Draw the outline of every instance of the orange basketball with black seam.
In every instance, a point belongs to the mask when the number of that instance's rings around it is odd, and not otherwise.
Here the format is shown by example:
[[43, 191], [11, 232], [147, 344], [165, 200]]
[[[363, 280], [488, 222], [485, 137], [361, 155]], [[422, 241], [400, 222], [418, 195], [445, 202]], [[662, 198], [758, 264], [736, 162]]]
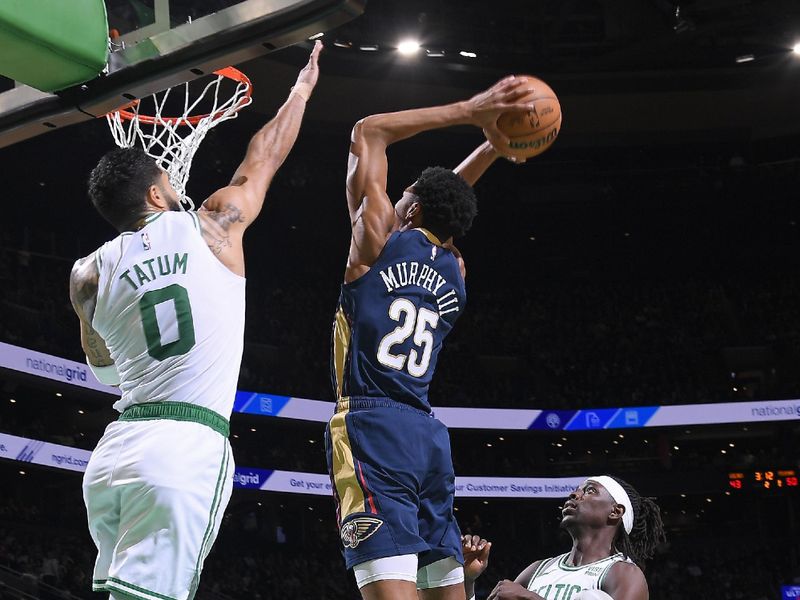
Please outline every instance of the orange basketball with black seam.
[[562, 114], [559, 101], [551, 87], [539, 79], [528, 75], [517, 75], [533, 91], [518, 101], [533, 104], [533, 110], [526, 112], [508, 112], [501, 114], [497, 122], [498, 127], [510, 140], [508, 147], [501, 148], [495, 147], [501, 155], [526, 159], [540, 154], [551, 146], [558, 136], [562, 121]]

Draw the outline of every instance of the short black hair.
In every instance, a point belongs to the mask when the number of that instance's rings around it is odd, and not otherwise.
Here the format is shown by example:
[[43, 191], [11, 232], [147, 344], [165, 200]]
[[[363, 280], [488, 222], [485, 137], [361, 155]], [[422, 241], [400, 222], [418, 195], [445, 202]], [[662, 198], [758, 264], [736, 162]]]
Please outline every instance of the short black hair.
[[462, 177], [451, 170], [440, 167], [430, 167], [425, 169], [412, 187], [423, 209], [423, 226], [442, 240], [465, 235], [470, 228], [477, 213], [477, 200], [473, 189]]
[[642, 568], [644, 562], [652, 557], [657, 547], [666, 540], [660, 509], [653, 499], [641, 496], [630, 484], [612, 475], [612, 479], [619, 483], [628, 495], [633, 508], [634, 518], [633, 526], [630, 535], [626, 532], [621, 522], [617, 533], [614, 539], [614, 546], [627, 558], [629, 558]]
[[88, 183], [88, 193], [93, 204], [100, 214], [119, 231], [123, 231], [137, 220], [145, 209], [146, 195], [150, 186], [158, 183], [161, 172], [154, 159], [149, 156], [138, 146], [128, 148], [117, 148], [106, 153], [91, 172]]

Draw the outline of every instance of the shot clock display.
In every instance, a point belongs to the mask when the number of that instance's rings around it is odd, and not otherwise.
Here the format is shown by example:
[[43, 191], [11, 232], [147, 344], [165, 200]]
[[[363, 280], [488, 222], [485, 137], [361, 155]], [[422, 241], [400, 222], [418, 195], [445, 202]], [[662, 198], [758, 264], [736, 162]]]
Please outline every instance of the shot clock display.
[[728, 490], [744, 491], [751, 490], [767, 490], [798, 489], [798, 474], [796, 470], [790, 469], [775, 469], [773, 470], [762, 470], [729, 472]]

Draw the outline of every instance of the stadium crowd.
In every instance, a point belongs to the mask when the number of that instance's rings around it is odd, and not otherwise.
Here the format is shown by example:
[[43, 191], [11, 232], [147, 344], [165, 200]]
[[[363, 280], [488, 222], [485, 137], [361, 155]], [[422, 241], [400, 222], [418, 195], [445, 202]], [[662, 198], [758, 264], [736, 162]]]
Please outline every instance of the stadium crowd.
[[[562, 408], [704, 403], [740, 399], [774, 399], [798, 396], [800, 379], [792, 366], [800, 356], [800, 312], [794, 299], [800, 295], [800, 274], [768, 276], [745, 285], [713, 280], [580, 282], [543, 281], [535, 287], [471, 292], [467, 312], [447, 342], [431, 391], [433, 405]], [[328, 362], [331, 314], [336, 301], [336, 288], [309, 289], [308, 282], [261, 283], [255, 276], [248, 290], [248, 323], [240, 389], [332, 401]], [[81, 360], [76, 320], [70, 309], [66, 286], [69, 264], [66, 258], [43, 257], [7, 247], [0, 253], [0, 304], [7, 318], [0, 322], [0, 340], [55, 355]]]
[[[311, 596], [325, 600], [345, 600], [359, 597], [354, 584], [344, 570], [333, 518], [333, 503], [308, 506], [301, 496], [260, 493], [258, 502], [243, 493], [231, 502], [219, 539], [207, 561], [198, 595], [199, 600], [225, 600], [245, 598], [300, 600]], [[3, 479], [14, 478], [14, 491], [0, 498], [0, 598], [5, 598], [3, 581], [10, 581], [46, 599], [89, 598], [94, 547], [85, 530], [78, 480], [76, 474], [59, 474], [52, 478], [42, 474], [27, 481], [11, 469], [3, 469]], [[670, 538], [646, 568], [652, 600], [713, 597], [722, 600], [772, 600], [778, 597], [780, 586], [800, 581], [797, 559], [797, 541], [790, 531], [778, 532], [776, 523], [768, 524], [761, 532], [729, 514], [724, 521], [697, 526], [691, 534], [674, 526]], [[499, 505], [463, 510], [462, 529], [494, 541], [489, 569], [479, 581], [478, 598], [484, 598], [499, 579], [513, 577], [532, 560], [565, 551], [570, 546], [565, 535], [559, 532], [550, 506], [516, 501], [513, 520], [509, 520], [508, 505]], [[37, 493], [42, 487], [58, 494], [59, 502], [52, 502], [54, 496]], [[703, 528], [714, 527], [715, 535], [703, 538]], [[525, 544], [519, 544], [519, 531], [529, 532]]]

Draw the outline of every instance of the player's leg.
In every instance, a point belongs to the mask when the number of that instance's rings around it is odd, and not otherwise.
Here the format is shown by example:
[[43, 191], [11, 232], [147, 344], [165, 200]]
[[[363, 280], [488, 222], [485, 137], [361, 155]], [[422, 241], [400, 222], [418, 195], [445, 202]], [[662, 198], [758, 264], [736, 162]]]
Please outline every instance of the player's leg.
[[398, 598], [411, 600], [416, 597], [417, 554], [429, 548], [418, 533], [418, 466], [427, 460], [421, 454], [426, 447], [414, 419], [428, 419], [410, 411], [387, 407], [375, 407], [356, 411], [351, 407], [350, 411], [337, 413], [330, 421], [326, 434], [327, 458], [338, 506], [338, 516], [347, 569], [352, 569], [363, 597], [377, 600]]
[[432, 418], [429, 427], [429, 462], [427, 476], [423, 483], [420, 494], [419, 527], [420, 535], [429, 544], [429, 550], [419, 555], [419, 568], [417, 580], [419, 598], [426, 600], [465, 600], [463, 561], [460, 533], [453, 511], [455, 483], [448, 432], [445, 426]]
[[386, 599], [411, 600], [416, 600], [417, 555], [412, 555], [395, 556], [372, 560], [355, 566], [353, 570], [359, 589], [364, 600], [382, 600]]
[[197, 588], [204, 561], [213, 543], [232, 489], [233, 462], [227, 439], [199, 423], [158, 420], [126, 423], [131, 429], [129, 442], [119, 458], [114, 477], [120, 490], [120, 532], [105, 588], [117, 598], [141, 600], [153, 600], [166, 597], [178, 600], [191, 600]]
[[107, 579], [119, 533], [120, 504], [119, 489], [110, 485], [114, 466], [123, 444], [122, 438], [111, 425], [108, 429], [93, 452], [84, 474], [82, 487], [84, 502], [86, 507], [89, 532], [94, 542], [98, 552], [92, 577], [92, 591], [103, 591]]

